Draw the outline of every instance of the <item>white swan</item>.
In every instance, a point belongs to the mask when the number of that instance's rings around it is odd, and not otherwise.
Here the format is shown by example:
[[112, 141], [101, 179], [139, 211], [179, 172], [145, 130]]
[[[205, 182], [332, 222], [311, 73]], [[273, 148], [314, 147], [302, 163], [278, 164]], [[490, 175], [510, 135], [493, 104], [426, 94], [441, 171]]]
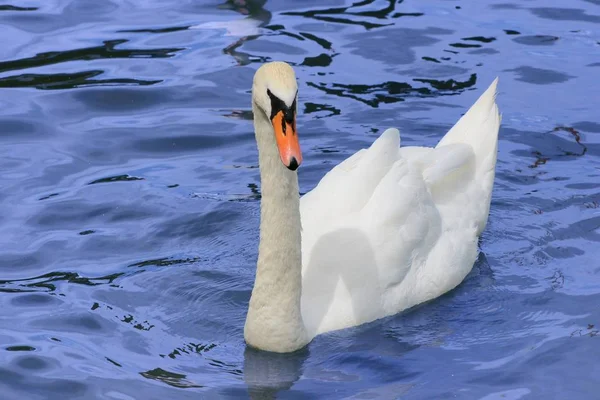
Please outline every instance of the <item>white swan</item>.
[[360, 150], [327, 173], [316, 187], [300, 199], [296, 169], [302, 160], [296, 127], [297, 85], [293, 69], [284, 62], [271, 62], [260, 67], [254, 77], [252, 92], [255, 134], [258, 146], [262, 196], [259, 252], [256, 275], [244, 330], [245, 342], [252, 347], [275, 352], [290, 352], [306, 346], [317, 334], [358, 325], [391, 315], [441, 295], [457, 286], [471, 270], [477, 255], [477, 239], [487, 223], [495, 171], [500, 116], [495, 102], [497, 79], [434, 148], [418, 147], [399, 147], [399, 131], [389, 128], [367, 149]]

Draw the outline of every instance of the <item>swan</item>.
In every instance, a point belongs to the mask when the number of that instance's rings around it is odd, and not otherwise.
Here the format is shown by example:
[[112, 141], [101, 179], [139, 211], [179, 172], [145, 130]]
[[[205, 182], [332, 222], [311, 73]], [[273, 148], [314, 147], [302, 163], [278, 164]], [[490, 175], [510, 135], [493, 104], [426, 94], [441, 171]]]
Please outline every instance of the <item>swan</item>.
[[495, 100], [498, 77], [435, 147], [401, 147], [398, 129], [389, 128], [366, 149], [358, 151], [328, 172], [313, 190], [300, 198], [297, 169], [303, 161], [296, 124], [298, 88], [293, 68], [288, 63], [276, 61], [264, 64], [255, 72], [252, 89], [252, 106], [261, 180], [260, 233], [256, 273], [244, 327], [246, 345], [262, 350], [281, 353], [293, 352], [306, 346], [317, 335], [362, 324], [391, 315], [444, 294], [459, 285], [472, 268], [478, 253], [478, 238], [486, 225], [489, 213], [497, 153], [497, 138], [501, 118]]

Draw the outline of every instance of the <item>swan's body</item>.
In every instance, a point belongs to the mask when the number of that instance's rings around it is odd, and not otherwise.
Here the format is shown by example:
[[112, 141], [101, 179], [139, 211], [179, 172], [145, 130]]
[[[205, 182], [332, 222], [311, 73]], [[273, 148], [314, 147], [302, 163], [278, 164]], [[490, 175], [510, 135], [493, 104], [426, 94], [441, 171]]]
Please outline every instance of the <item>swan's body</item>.
[[[279, 120], [268, 120], [274, 113], [262, 93], [269, 89], [273, 107], [273, 95], [284, 103], [284, 111], [295, 107], [297, 89], [293, 72], [286, 63], [271, 63], [260, 68], [255, 75], [253, 90], [253, 107], [262, 186], [261, 233], [256, 277], [245, 328], [245, 337], [248, 344], [265, 350], [287, 352], [303, 347], [317, 334], [358, 325], [390, 315], [439, 296], [456, 287], [470, 271], [477, 256], [477, 239], [487, 223], [494, 177], [500, 116], [495, 101], [497, 79], [471, 108], [434, 148], [416, 147], [400, 147], [399, 131], [389, 128], [369, 148], [359, 151], [331, 170], [314, 189], [299, 199], [297, 172], [289, 170], [289, 159], [301, 161], [299, 148], [281, 146]], [[293, 141], [294, 129], [281, 137]]]

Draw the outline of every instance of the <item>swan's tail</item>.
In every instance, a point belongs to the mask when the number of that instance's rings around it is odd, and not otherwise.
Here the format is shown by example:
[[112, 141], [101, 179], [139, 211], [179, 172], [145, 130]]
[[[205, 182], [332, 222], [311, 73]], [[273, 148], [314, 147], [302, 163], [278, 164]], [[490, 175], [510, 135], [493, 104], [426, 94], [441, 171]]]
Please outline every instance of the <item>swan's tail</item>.
[[484, 193], [486, 206], [484, 212], [485, 218], [480, 219], [479, 232], [483, 230], [487, 221], [487, 216], [495, 174], [495, 168], [497, 156], [498, 134], [501, 118], [496, 101], [498, 78], [496, 78], [489, 87], [439, 142], [436, 148], [456, 143], [462, 143], [469, 144], [473, 149], [475, 156], [475, 180]]
[[495, 166], [497, 148], [498, 132], [501, 118], [499, 114], [498, 108], [495, 102], [497, 91], [498, 78], [496, 78], [489, 87], [439, 142], [437, 147], [455, 143], [465, 143], [472, 146], [476, 156], [478, 167], [491, 167]]

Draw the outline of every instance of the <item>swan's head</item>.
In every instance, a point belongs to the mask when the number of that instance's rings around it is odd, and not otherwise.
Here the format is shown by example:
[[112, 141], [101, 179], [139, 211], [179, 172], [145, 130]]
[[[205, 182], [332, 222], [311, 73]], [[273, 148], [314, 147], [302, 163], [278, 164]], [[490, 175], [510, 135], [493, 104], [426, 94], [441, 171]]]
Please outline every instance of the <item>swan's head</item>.
[[298, 88], [294, 71], [291, 66], [284, 62], [271, 62], [263, 65], [256, 71], [253, 82], [252, 96], [254, 102], [273, 126], [273, 132], [282, 163], [290, 170], [296, 170], [302, 162], [302, 157], [296, 129], [296, 117]]

